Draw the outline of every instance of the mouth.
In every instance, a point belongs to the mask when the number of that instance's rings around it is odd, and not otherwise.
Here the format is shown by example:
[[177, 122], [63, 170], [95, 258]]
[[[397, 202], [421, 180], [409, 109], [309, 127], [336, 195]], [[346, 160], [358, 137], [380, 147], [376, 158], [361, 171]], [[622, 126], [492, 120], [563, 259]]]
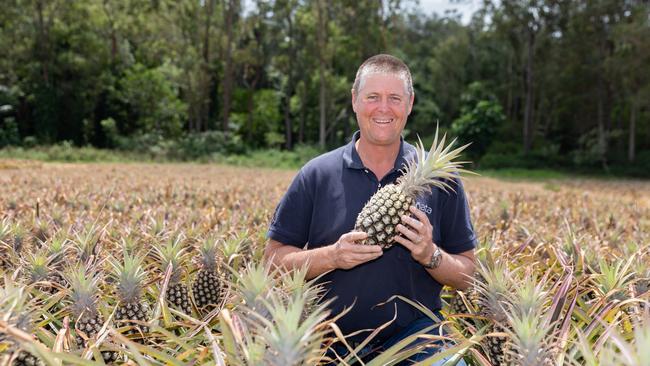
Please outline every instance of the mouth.
[[378, 124], [390, 124], [395, 119], [391, 118], [373, 118], [373, 122], [374, 122]]

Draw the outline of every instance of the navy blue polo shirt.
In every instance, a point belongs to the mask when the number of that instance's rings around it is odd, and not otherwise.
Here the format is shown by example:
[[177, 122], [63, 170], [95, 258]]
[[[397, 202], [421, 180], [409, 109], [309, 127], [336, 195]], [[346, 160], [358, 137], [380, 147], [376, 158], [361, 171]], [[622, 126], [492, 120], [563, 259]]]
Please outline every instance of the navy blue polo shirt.
[[[383, 186], [394, 182], [401, 174], [400, 170], [406, 162], [416, 157], [415, 148], [402, 139], [399, 152], [393, 168], [380, 182], [371, 170], [365, 168], [355, 148], [355, 142], [360, 137], [357, 130], [349, 144], [315, 158], [309, 162], [300, 170], [277, 207], [267, 237], [284, 244], [306, 249], [317, 248], [335, 243], [341, 235], [353, 230], [357, 216], [371, 196]], [[416, 301], [433, 310], [441, 308], [441, 284], [431, 277], [423, 266], [412, 258], [410, 252], [403, 246], [397, 244], [385, 251], [381, 257], [348, 270], [333, 270], [320, 278], [327, 292], [324, 298], [333, 300], [330, 306], [333, 315], [337, 315], [347, 308], [352, 308], [336, 323], [345, 334], [360, 330], [373, 330], [392, 319], [397, 311], [397, 319], [376, 338], [382, 341], [423, 315], [415, 308], [403, 301], [395, 299], [387, 303], [392, 296], [397, 295]], [[431, 194], [423, 195], [416, 200], [416, 207], [426, 213], [433, 227], [433, 241], [449, 254], [456, 254], [473, 249], [476, 244], [476, 237], [471, 223], [468, 205], [461, 182], [453, 185], [455, 192], [433, 188]], [[355, 339], [363, 339], [370, 333], [364, 333]]]

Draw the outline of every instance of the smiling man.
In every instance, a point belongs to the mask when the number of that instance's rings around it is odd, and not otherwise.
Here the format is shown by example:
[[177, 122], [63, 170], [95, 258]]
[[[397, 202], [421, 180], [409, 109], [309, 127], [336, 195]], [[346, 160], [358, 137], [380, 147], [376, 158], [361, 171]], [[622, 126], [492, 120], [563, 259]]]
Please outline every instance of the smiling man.
[[[446, 192], [433, 187], [431, 194], [422, 195], [410, 209], [412, 216], [396, 227], [401, 236], [395, 240], [400, 244], [384, 250], [378, 245], [360, 245], [355, 242], [366, 239], [367, 233], [353, 231], [356, 217], [373, 194], [383, 186], [396, 182], [406, 162], [415, 158], [415, 148], [403, 140], [401, 136], [414, 103], [414, 94], [410, 72], [407, 66], [396, 57], [382, 54], [371, 57], [359, 67], [352, 90], [352, 104], [359, 127], [348, 144], [314, 159], [301, 169], [277, 207], [269, 229], [265, 256], [275, 264], [291, 269], [307, 265], [309, 278], [321, 275], [320, 282], [324, 284], [333, 314], [349, 311], [336, 322], [352, 344], [360, 342], [373, 330], [390, 322], [362, 352], [369, 359], [408, 336], [437, 323], [395, 295], [421, 303], [442, 320], [440, 292], [444, 284], [464, 290], [474, 269], [474, 250], [476, 241], [462, 184], [458, 180], [454, 191]], [[433, 346], [408, 362], [423, 360], [439, 350]], [[342, 346], [334, 346], [336, 353], [343, 355], [348, 351]], [[438, 327], [433, 327], [429, 334], [438, 334]]]

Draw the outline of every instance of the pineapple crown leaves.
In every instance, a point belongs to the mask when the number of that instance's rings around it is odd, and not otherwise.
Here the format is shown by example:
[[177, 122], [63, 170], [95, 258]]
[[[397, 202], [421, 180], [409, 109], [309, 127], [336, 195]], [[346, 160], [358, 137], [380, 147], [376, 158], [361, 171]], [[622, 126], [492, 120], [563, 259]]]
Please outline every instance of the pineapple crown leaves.
[[548, 297], [548, 293], [545, 289], [548, 279], [548, 274], [541, 279], [537, 278], [534, 274], [528, 274], [521, 279], [519, 284], [512, 292], [508, 294], [508, 302], [511, 309], [510, 313], [518, 314], [523, 317], [529, 314], [536, 314], [544, 308], [549, 299]]
[[25, 332], [31, 332], [33, 317], [32, 309], [29, 303], [29, 292], [27, 287], [18, 285], [9, 277], [5, 275], [3, 287], [0, 288], [0, 320], [12, 325]]
[[456, 143], [456, 138], [449, 144], [445, 146], [446, 134], [439, 140], [439, 130], [437, 126], [431, 149], [427, 153], [421, 140], [416, 144], [416, 159], [410, 160], [402, 171], [403, 175], [398, 179], [397, 184], [402, 187], [404, 194], [413, 197], [425, 192], [430, 192], [432, 186], [437, 187], [445, 191], [449, 190], [454, 191], [452, 186], [446, 181], [451, 181], [461, 173], [472, 173], [461, 168], [463, 164], [468, 163], [461, 161], [455, 161], [463, 150], [469, 146], [468, 144], [452, 150], [452, 146]]
[[98, 254], [99, 250], [99, 245], [102, 234], [110, 222], [103, 228], [100, 228], [94, 224], [88, 226], [81, 231], [75, 233], [73, 242], [77, 250], [80, 260], [85, 263]]
[[506, 331], [509, 335], [509, 343], [508, 352], [517, 365], [538, 365], [555, 364], [549, 362], [553, 356], [554, 337], [551, 333], [554, 327], [544, 326], [542, 312], [528, 312], [530, 313], [519, 314], [513, 313], [507, 315], [509, 327], [506, 327]]
[[277, 275], [277, 270], [271, 270], [270, 265], [263, 263], [251, 263], [249, 262], [241, 273], [235, 269], [227, 267], [234, 275], [236, 279], [235, 286], [242, 299], [244, 304], [250, 309], [256, 311], [260, 311], [265, 305], [260, 301], [268, 296], [272, 288], [274, 288], [278, 282]]
[[76, 264], [66, 270], [64, 275], [70, 286], [70, 298], [72, 302], [71, 307], [75, 317], [79, 317], [82, 313], [86, 312], [93, 316], [97, 311], [97, 305], [98, 287], [100, 279], [99, 273], [93, 267]]
[[479, 301], [487, 314], [489, 316], [500, 322], [505, 321], [506, 311], [505, 306], [508, 300], [508, 295], [512, 286], [511, 279], [514, 275], [513, 271], [509, 270], [506, 264], [498, 261], [488, 264], [479, 261], [477, 268], [478, 277], [482, 280], [476, 282], [476, 289], [479, 296]]
[[234, 259], [242, 255], [243, 251], [249, 246], [250, 242], [246, 236], [242, 234], [239, 234], [222, 242], [220, 248], [219, 248], [223, 257], [229, 263], [233, 263]]
[[25, 260], [25, 267], [27, 270], [27, 272], [29, 283], [34, 283], [47, 280], [50, 271], [49, 267], [52, 258], [47, 256], [44, 252], [39, 251], [34, 253], [30, 253]]
[[627, 289], [627, 287], [632, 281], [635, 273], [631, 268], [636, 257], [633, 255], [626, 261], [616, 261], [611, 264], [602, 259], [599, 259], [600, 272], [594, 279], [596, 287], [601, 291], [603, 296], [610, 296], [621, 297], [623, 292]]
[[109, 263], [112, 269], [111, 276], [117, 284], [116, 289], [118, 295], [121, 300], [127, 303], [131, 303], [138, 300], [141, 296], [143, 285], [146, 280], [146, 273], [143, 267], [143, 256], [133, 255], [125, 251], [123, 256], [123, 260], [119, 261], [114, 258], [109, 259]]
[[219, 245], [221, 241], [218, 239], [213, 237], [209, 237], [202, 241], [198, 248], [199, 254], [200, 263], [203, 270], [208, 271], [215, 271], [217, 266], [217, 256]]
[[154, 255], [160, 266], [160, 270], [164, 273], [171, 264], [172, 268], [172, 275], [170, 280], [172, 284], [180, 281], [180, 277], [182, 273], [182, 266], [185, 262], [187, 257], [187, 248], [184, 244], [182, 235], [177, 235], [170, 238], [163, 244], [154, 244], [152, 247]]
[[264, 364], [285, 365], [316, 364], [321, 354], [321, 346], [325, 335], [326, 327], [321, 326], [326, 320], [328, 313], [324, 305], [312, 310], [306, 317], [304, 312], [308, 305], [308, 299], [304, 297], [295, 297], [287, 301], [281, 293], [272, 292], [267, 299], [263, 300], [269, 316], [254, 311], [245, 318], [250, 326], [249, 330], [267, 347], [264, 356]]

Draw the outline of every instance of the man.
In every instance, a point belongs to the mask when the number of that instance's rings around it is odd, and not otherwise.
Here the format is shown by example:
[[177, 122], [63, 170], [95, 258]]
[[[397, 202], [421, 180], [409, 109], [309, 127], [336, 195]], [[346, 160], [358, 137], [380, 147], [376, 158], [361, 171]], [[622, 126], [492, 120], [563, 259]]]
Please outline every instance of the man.
[[[372, 195], [383, 186], [394, 182], [401, 174], [400, 169], [415, 156], [415, 148], [400, 137], [414, 103], [414, 93], [409, 69], [400, 59], [389, 55], [376, 55], [365, 61], [358, 70], [352, 90], [352, 105], [360, 128], [349, 144], [313, 159], [301, 169], [278, 206], [268, 232], [269, 241], [264, 256], [278, 266], [297, 268], [307, 264], [309, 278], [322, 275], [321, 280], [327, 290], [326, 299], [333, 299], [330, 308], [335, 315], [349, 308], [349, 312], [336, 322], [345, 334], [359, 333], [349, 339], [353, 343], [363, 340], [370, 333], [359, 330], [373, 330], [393, 319], [397, 318], [374, 339], [373, 346], [386, 348], [411, 334], [435, 323], [411, 305], [392, 296], [398, 295], [421, 303], [440, 317], [440, 289], [444, 285], [465, 289], [474, 270], [474, 249], [476, 241], [463, 188], [459, 180], [448, 193], [434, 187], [431, 193], [418, 198], [416, 204], [410, 208], [411, 217], [404, 216], [397, 228], [400, 234], [395, 240], [398, 244], [386, 250], [377, 245], [360, 245], [355, 242], [367, 238], [365, 233], [352, 231], [358, 214]], [[428, 354], [418, 355], [420, 360], [432, 355], [434, 348]]]

